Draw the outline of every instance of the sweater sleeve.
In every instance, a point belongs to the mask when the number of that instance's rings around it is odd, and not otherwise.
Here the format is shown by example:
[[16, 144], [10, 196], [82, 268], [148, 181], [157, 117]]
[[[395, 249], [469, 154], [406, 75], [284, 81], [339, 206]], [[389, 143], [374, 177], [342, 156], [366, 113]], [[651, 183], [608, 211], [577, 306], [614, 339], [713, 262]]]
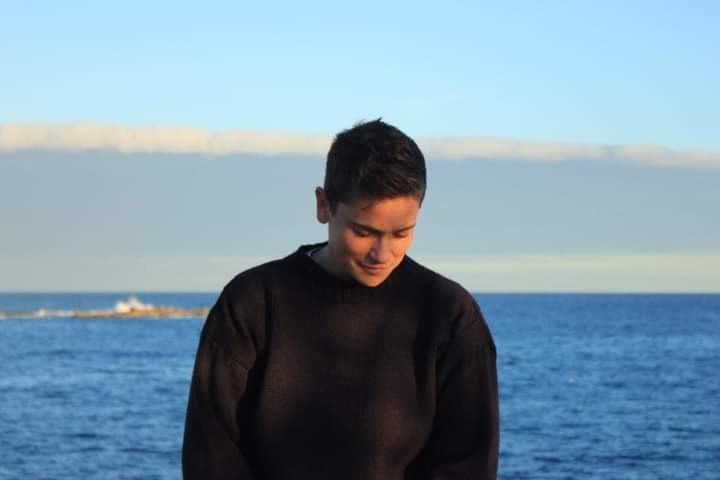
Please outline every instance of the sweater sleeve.
[[182, 470], [184, 480], [203, 479], [228, 479], [249, 480], [253, 477], [242, 447], [241, 415], [248, 385], [248, 377], [255, 361], [256, 351], [254, 338], [244, 319], [245, 314], [240, 308], [231, 304], [228, 293], [224, 291], [209, 313], [202, 332], [197, 352], [188, 401], [182, 455]]
[[438, 361], [438, 391], [435, 421], [429, 444], [430, 480], [467, 479], [487, 480], [496, 479], [497, 474], [499, 447], [499, 423], [498, 386], [496, 368], [496, 350], [491, 334], [474, 299], [470, 299], [462, 323], [463, 327], [450, 339]]

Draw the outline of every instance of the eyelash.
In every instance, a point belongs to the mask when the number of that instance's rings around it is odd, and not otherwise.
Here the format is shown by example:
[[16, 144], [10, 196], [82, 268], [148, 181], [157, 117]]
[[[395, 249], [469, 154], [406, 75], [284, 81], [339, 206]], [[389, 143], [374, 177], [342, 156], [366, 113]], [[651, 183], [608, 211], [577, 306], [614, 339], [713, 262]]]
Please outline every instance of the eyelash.
[[354, 230], [355, 235], [359, 236], [360, 237], [367, 237], [371, 236], [371, 233], [365, 231], [359, 230]]
[[[368, 237], [372, 236], [372, 233], [362, 230], [354, 229], [353, 231], [355, 235], [356, 235], [360, 237]], [[394, 236], [396, 238], [404, 238], [408, 236], [410, 234], [407, 232], [404, 232], [400, 233], [395, 233]]]

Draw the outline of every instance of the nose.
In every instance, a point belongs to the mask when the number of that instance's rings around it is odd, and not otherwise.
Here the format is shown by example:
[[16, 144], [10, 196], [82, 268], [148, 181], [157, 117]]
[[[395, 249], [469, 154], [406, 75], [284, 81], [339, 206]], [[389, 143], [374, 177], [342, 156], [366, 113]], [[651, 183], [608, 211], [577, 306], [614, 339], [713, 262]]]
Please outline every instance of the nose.
[[379, 236], [376, 240], [370, 253], [370, 257], [374, 263], [381, 264], [391, 263], [393, 256], [391, 249], [391, 243], [389, 239], [384, 236]]

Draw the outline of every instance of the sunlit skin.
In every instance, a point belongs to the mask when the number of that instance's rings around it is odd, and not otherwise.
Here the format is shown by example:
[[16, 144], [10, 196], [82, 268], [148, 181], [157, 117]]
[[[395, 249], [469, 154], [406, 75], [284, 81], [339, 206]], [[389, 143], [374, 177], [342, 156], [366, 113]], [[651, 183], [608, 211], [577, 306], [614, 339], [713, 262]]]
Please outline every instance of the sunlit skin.
[[404, 196], [385, 199], [359, 199], [349, 203], [339, 202], [334, 213], [331, 211], [323, 189], [319, 187], [316, 189], [317, 211], [317, 218], [320, 223], [328, 225], [328, 244], [314, 255], [313, 259], [329, 273], [342, 278], [352, 278], [362, 285], [373, 287], [380, 285], [402, 261], [412, 242], [420, 204], [419, 198], [415, 196]]

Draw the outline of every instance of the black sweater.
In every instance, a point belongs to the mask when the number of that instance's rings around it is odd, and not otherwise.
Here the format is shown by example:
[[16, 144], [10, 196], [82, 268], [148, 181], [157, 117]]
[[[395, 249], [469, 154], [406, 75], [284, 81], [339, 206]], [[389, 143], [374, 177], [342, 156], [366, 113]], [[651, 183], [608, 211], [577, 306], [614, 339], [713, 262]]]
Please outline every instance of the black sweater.
[[305, 254], [312, 246], [303, 246], [291, 255], [238, 274], [225, 288], [209, 314], [200, 339], [188, 403], [182, 459], [184, 479], [254, 479], [258, 480], [345, 479], [495, 479], [498, 459], [499, 425], [495, 346], [475, 300], [457, 284], [425, 268], [406, 257], [382, 284], [373, 288], [331, 276]]

